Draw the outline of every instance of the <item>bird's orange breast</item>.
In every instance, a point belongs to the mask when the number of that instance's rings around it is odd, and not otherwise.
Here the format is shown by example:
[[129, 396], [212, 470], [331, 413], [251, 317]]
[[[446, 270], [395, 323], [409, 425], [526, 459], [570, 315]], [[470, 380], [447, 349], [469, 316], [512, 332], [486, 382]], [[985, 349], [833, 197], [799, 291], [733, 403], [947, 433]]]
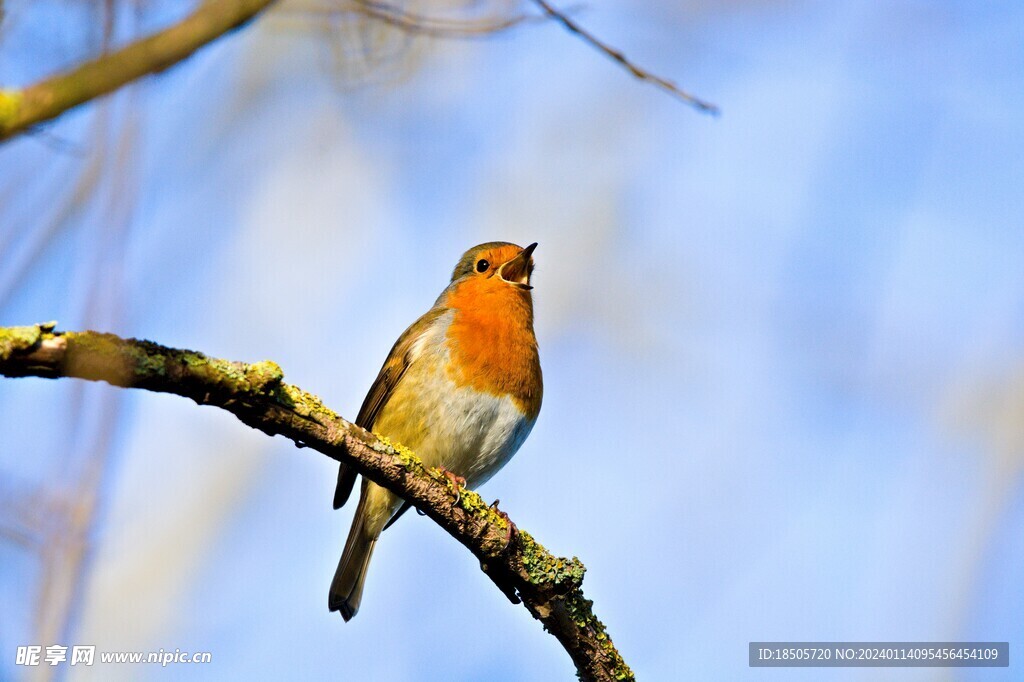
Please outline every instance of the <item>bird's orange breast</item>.
[[529, 419], [534, 420], [539, 412], [542, 396], [542, 378], [537, 344], [533, 329], [532, 299], [528, 290], [518, 289], [494, 276], [490, 278], [472, 278], [463, 282], [448, 293], [445, 305], [456, 312], [448, 330], [447, 342], [450, 353], [449, 376], [455, 383], [497, 396], [510, 396]]

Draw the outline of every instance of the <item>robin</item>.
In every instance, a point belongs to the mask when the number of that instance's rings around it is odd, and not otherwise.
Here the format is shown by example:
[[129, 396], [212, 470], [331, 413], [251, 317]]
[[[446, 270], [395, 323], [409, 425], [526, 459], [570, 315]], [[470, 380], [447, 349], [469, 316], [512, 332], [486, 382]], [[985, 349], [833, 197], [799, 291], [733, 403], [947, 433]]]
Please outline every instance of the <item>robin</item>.
[[[472, 248], [461, 257], [446, 288], [429, 311], [412, 324], [396, 341], [361, 407], [355, 424], [411, 448], [426, 465], [440, 468], [447, 475], [471, 488], [482, 484], [506, 464], [527, 438], [539, 413], [542, 399], [542, 376], [533, 324], [533, 310], [530, 280], [534, 265], [532, 257], [536, 243], [524, 248], [505, 242], [488, 242]], [[411, 506], [396, 495], [364, 478], [352, 525], [330, 589], [329, 608], [349, 620], [358, 612], [370, 557], [380, 534]], [[354, 485], [357, 472], [341, 464], [334, 499], [335, 510], [346, 504]]]

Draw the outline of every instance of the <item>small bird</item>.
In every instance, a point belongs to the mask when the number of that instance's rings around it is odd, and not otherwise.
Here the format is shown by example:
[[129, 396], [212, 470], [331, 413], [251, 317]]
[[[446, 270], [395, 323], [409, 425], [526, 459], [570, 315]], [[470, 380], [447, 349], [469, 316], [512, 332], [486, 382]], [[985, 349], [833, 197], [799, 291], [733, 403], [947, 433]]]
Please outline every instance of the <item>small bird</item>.
[[[535, 242], [525, 248], [506, 242], [488, 242], [468, 250], [457, 263], [450, 282], [430, 310], [410, 326], [396, 341], [362, 404], [355, 424], [412, 449], [427, 467], [439, 467], [450, 477], [463, 480], [468, 487], [480, 486], [509, 461], [530, 434], [542, 403], [542, 375], [534, 329], [531, 279]], [[411, 506], [396, 495], [364, 478], [352, 525], [330, 589], [328, 606], [349, 621], [358, 611], [369, 561], [380, 534]], [[340, 466], [333, 508], [344, 506], [353, 488], [357, 473], [344, 464]]]

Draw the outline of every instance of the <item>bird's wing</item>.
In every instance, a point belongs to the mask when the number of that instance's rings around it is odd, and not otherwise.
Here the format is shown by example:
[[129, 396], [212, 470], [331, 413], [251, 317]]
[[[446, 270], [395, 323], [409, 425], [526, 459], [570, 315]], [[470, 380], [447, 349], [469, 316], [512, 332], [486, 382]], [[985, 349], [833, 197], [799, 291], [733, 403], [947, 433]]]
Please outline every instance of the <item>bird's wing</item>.
[[[355, 423], [362, 428], [372, 431], [375, 422], [381, 411], [387, 403], [404, 374], [415, 360], [416, 342], [423, 334], [428, 332], [433, 323], [447, 311], [443, 307], [434, 307], [414, 323], [398, 338], [364, 400]], [[333, 504], [334, 508], [338, 509], [346, 503], [354, 486], [357, 472], [346, 464], [341, 464]], [[406, 510], [406, 504], [394, 518]]]

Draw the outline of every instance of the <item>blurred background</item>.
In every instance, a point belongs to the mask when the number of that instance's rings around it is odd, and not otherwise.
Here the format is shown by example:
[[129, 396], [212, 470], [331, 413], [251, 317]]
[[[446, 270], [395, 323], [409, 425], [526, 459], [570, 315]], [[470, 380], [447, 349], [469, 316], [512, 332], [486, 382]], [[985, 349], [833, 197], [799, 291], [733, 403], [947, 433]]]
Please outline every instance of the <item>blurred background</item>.
[[[537, 10], [514, 2], [402, 2], [394, 8], [437, 19], [430, 30], [410, 34], [341, 5], [287, 2], [182, 64], [0, 147], [0, 325], [58, 320], [62, 329], [99, 329], [243, 361], [276, 360], [290, 380], [352, 419], [396, 336], [435, 301], [461, 252], [482, 241], [539, 242], [534, 294], [546, 390], [540, 421], [516, 459], [481, 490], [555, 553], [579, 556], [589, 568], [584, 589], [640, 680], [1019, 680], [1019, 663], [1009, 669], [749, 669], [746, 643], [753, 640], [1010, 640], [1011, 662], [1024, 644], [1024, 9], [1020, 2], [588, 2], [572, 16], [636, 62], [723, 107], [721, 118], [707, 117], [639, 81], [552, 23], [528, 20], [492, 35], [489, 29]], [[90, 644], [102, 651], [210, 651], [210, 665], [59, 666], [58, 677], [71, 680], [187, 679], [574, 680], [574, 667], [557, 642], [492, 586], [471, 556], [428, 520], [408, 514], [380, 542], [359, 617], [347, 624], [327, 610], [327, 592], [353, 510], [331, 511], [336, 463], [249, 429], [225, 413], [176, 398], [66, 380], [0, 380], [0, 680], [52, 673], [13, 665], [19, 644]], [[192, 8], [184, 2], [7, 0], [0, 28], [0, 85], [21, 86], [175, 21]]]

